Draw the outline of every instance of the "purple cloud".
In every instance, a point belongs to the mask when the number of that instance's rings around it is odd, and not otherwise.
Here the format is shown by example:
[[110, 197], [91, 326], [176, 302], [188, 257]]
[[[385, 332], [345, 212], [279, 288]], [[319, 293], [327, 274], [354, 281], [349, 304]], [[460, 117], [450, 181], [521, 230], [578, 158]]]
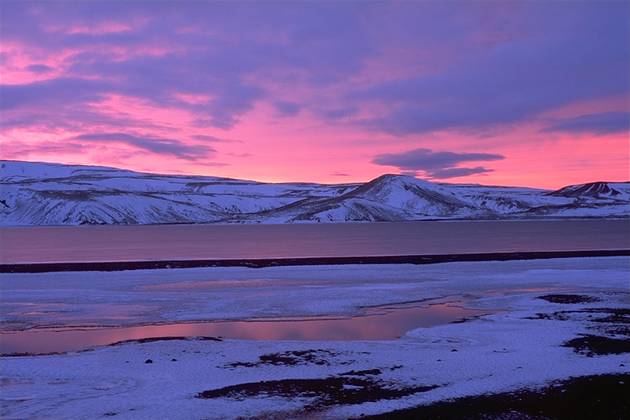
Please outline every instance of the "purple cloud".
[[224, 143], [242, 143], [242, 141], [240, 140], [227, 139], [209, 135], [192, 135], [191, 137], [194, 139], [201, 141], [207, 142]]
[[50, 66], [42, 64], [31, 64], [26, 67], [27, 70], [34, 73], [42, 74], [51, 72], [55, 69], [54, 68]]
[[[627, 15], [630, 11], [628, 2], [509, 2], [502, 4], [478, 2], [340, 2], [256, 3], [248, 7], [228, 2], [157, 2], [149, 9], [142, 2], [74, 1], [68, 2], [6, 2], [2, 4], [3, 42], [22, 46], [18, 57], [10, 50], [0, 54], [2, 65], [58, 77], [50, 80], [14, 82], [0, 86], [0, 108], [3, 112], [2, 128], [33, 127], [48, 130], [107, 132], [133, 146], [190, 159], [194, 154], [212, 152], [168, 138], [123, 134], [128, 130], [146, 133], [167, 122], [133, 116], [123, 109], [105, 113], [97, 104], [115, 94], [157, 108], [188, 111], [192, 127], [233, 128], [261, 103], [276, 111], [271, 118], [291, 117], [308, 110], [332, 129], [341, 124], [354, 130], [406, 135], [444, 130], [478, 130], [540, 119], [543, 113], [569, 104], [630, 94]], [[603, 115], [553, 122], [547, 131], [607, 133], [628, 129], [622, 115]], [[427, 168], [436, 176], [475, 171], [479, 174], [483, 167], [462, 168], [452, 165]], [[219, 139], [189, 136], [201, 142], [215, 142]], [[33, 61], [27, 65], [19, 61], [26, 56]]]
[[346, 107], [336, 107], [328, 109], [319, 110], [319, 114], [328, 120], [339, 120], [351, 117], [355, 115], [358, 111], [357, 107], [351, 106]]
[[580, 133], [601, 134], [623, 133], [630, 134], [630, 112], [607, 112], [603, 113], [588, 114], [575, 117], [562, 119], [555, 122], [543, 130], [547, 132], [562, 132], [578, 134]]
[[448, 168], [436, 170], [429, 174], [432, 179], [444, 179], [458, 177], [462, 177], [471, 175], [475, 174], [488, 173], [494, 170], [482, 167], [474, 167], [472, 168]]
[[630, 94], [630, 57], [627, 53], [630, 28], [626, 22], [630, 7], [626, 2], [572, 4], [570, 9], [559, 3], [527, 7], [524, 22], [527, 31], [519, 37], [502, 41], [483, 51], [461, 52], [461, 57], [442, 70], [425, 75], [391, 80], [360, 89], [350, 94], [349, 98], [356, 101], [370, 101], [387, 105], [390, 110], [383, 115], [362, 122], [368, 127], [399, 135], [454, 129], [470, 129], [529, 120], [546, 111], [575, 102]]
[[[258, 102], [268, 97], [264, 84], [265, 79], [281, 82], [298, 75], [311, 84], [330, 84], [359, 70], [362, 62], [372, 48], [369, 44], [361, 45], [366, 33], [354, 14], [361, 9], [360, 4], [265, 4], [252, 9], [228, 4], [187, 2], [184, 9], [174, 2], [161, 2], [150, 10], [135, 3], [112, 3], [95, 1], [88, 4], [79, 2], [63, 4], [41, 3], [35, 7], [17, 2], [3, 5], [3, 37], [8, 40], [28, 44], [53, 51], [68, 49], [80, 50], [66, 58], [65, 66], [72, 79], [107, 80], [107, 86], [96, 83], [88, 91], [82, 88], [78, 91], [96, 96], [104, 92], [137, 97], [161, 106], [175, 106], [193, 111], [198, 116], [197, 125], [229, 129]], [[60, 83], [52, 82], [52, 86], [26, 84], [19, 89], [5, 85], [8, 97], [6, 106], [41, 103], [40, 95], [27, 95], [34, 91], [50, 93], [49, 97], [60, 97], [54, 94], [75, 90], [63, 90]], [[178, 93], [204, 94], [211, 98], [205, 103], [191, 104], [176, 98]], [[162, 49], [165, 53], [155, 54], [110, 53], [111, 48], [118, 50]], [[295, 106], [279, 103], [279, 110], [289, 114], [297, 112]], [[26, 22], [29, 30], [15, 22]], [[264, 31], [271, 36], [259, 36]]]
[[38, 154], [43, 153], [48, 154], [77, 153], [84, 153], [87, 149], [86, 145], [70, 141], [56, 142], [46, 141], [36, 145], [2, 139], [5, 150], [6, 156], [11, 158], [22, 159], [31, 154]]
[[182, 159], [191, 160], [196, 160], [205, 158], [209, 154], [215, 152], [214, 148], [204, 145], [198, 145], [186, 144], [174, 139], [140, 136], [123, 133], [94, 133], [92, 134], [84, 134], [73, 137], [73, 140], [91, 141], [98, 142], [115, 142], [124, 143], [154, 153], [172, 155]]
[[482, 153], [435, 152], [429, 149], [423, 148], [419, 148], [405, 152], [380, 154], [374, 157], [372, 163], [380, 165], [397, 167], [401, 171], [408, 173], [415, 173], [419, 171], [425, 173], [427, 177], [435, 179], [441, 179], [464, 176], [493, 171], [483, 167], [477, 167], [469, 168], [456, 166], [462, 163], [468, 162], [491, 161], [501, 160], [505, 157], [498, 154]]
[[301, 110], [301, 106], [297, 103], [285, 101], [277, 101], [273, 104], [279, 114], [283, 116], [289, 117], [297, 115]]
[[111, 90], [111, 86], [108, 82], [78, 78], [58, 78], [44, 81], [22, 84], [0, 85], [0, 109], [7, 110], [18, 108], [30, 108], [34, 107], [66, 105], [70, 103], [77, 105], [102, 99], [103, 95]]

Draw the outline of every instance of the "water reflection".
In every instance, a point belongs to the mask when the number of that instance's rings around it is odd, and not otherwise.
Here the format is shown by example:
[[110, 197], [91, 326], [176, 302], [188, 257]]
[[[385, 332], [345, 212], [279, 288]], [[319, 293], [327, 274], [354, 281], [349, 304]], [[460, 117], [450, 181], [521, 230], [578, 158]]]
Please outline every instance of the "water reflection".
[[37, 329], [15, 332], [7, 332], [0, 334], [0, 352], [5, 354], [10, 353], [45, 353], [75, 351], [127, 340], [161, 337], [181, 337], [210, 336], [234, 339], [267, 340], [381, 340], [396, 339], [412, 329], [443, 324], [492, 312], [486, 309], [482, 310], [462, 307], [462, 302], [441, 302], [425, 306], [404, 305], [364, 309], [362, 316], [346, 318], [307, 318], [293, 319], [289, 318], [262, 319], [242, 321], [225, 321], [110, 328], [91, 328]]

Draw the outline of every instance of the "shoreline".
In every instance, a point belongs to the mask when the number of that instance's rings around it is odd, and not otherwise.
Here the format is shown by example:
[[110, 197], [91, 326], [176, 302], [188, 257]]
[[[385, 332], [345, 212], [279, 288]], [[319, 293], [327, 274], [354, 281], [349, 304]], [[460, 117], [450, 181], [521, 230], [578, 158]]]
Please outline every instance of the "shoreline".
[[490, 222], [533, 222], [548, 221], [552, 222], [563, 221], [602, 220], [630, 221], [630, 216], [530, 216], [524, 217], [490, 217], [484, 218], [480, 217], [474, 218], [425, 218], [421, 219], [385, 220], [366, 221], [362, 220], [351, 220], [328, 222], [318, 222], [306, 221], [289, 223], [287, 222], [269, 222], [247, 221], [242, 220], [236, 221], [195, 222], [191, 221], [179, 222], [147, 223], [121, 224], [114, 223], [104, 224], [0, 224], [0, 229], [45, 228], [93, 228], [122, 227], [131, 227], [146, 226], [150, 227], [161, 226], [223, 226], [246, 225], [250, 226], [255, 225], [267, 226], [290, 225], [313, 225], [317, 226], [326, 225], [345, 225], [370, 224], [440, 222], [477, 222], [481, 223]]
[[47, 262], [0, 264], [0, 273], [36, 273], [59, 272], [94, 271], [113, 271], [215, 267], [238, 267], [259, 268], [289, 266], [371, 264], [411, 264], [416, 265], [455, 262], [471, 262], [571, 258], [599, 257], [630, 256], [630, 249], [614, 249], [608, 250], [544, 251], [518, 252], [469, 253], [455, 254], [411, 255], [360, 256], [354, 257], [311, 257], [277, 258], [210, 259], [182, 260], [146, 260], [124, 261], [70, 262]]

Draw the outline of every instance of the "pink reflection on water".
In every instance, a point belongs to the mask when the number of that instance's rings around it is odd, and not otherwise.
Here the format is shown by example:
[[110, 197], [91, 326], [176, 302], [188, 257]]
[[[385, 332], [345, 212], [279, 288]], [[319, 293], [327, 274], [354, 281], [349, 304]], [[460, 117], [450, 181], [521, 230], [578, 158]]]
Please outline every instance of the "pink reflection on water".
[[427, 306], [409, 306], [370, 308], [365, 310], [362, 316], [346, 318], [338, 318], [262, 319], [242, 321], [226, 321], [170, 324], [128, 327], [100, 328], [37, 329], [15, 332], [5, 332], [0, 335], [0, 351], [5, 354], [10, 353], [45, 353], [75, 351], [122, 341], [162, 337], [184, 337], [209, 336], [233, 339], [266, 340], [385, 340], [396, 339], [412, 329], [443, 324], [469, 317], [487, 314], [494, 311], [463, 308], [457, 303], [439, 303]]

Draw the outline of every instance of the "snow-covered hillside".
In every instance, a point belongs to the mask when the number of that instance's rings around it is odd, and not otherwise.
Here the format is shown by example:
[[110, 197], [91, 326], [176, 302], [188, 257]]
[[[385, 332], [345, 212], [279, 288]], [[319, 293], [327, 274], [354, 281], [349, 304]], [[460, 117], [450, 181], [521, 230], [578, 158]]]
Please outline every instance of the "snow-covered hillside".
[[303, 222], [384, 221], [436, 219], [476, 219], [566, 217], [628, 217], [630, 213], [630, 183], [596, 183], [570, 186], [552, 192], [538, 189], [433, 183], [402, 175], [384, 175], [364, 184], [348, 184], [328, 185], [301, 183], [266, 184], [258, 182], [215, 177], [164, 175], [136, 172], [114, 168], [11, 161], [0, 161], [0, 225], [140, 224], [163, 223], [278, 223]]

